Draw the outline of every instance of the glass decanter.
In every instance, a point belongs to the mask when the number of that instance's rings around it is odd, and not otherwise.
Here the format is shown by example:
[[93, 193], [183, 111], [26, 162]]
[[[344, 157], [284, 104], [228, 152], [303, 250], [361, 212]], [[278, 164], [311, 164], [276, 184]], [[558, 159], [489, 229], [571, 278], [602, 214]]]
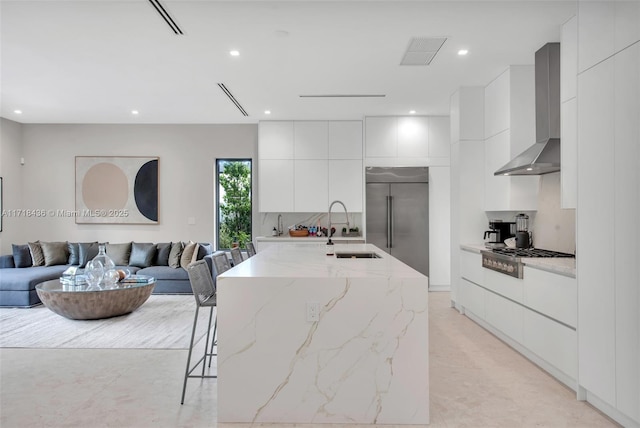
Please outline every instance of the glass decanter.
[[115, 269], [115, 264], [111, 258], [107, 255], [106, 250], [106, 244], [99, 244], [99, 250], [98, 255], [90, 262], [94, 263], [99, 262], [102, 266], [103, 271], [99, 285], [105, 288], [110, 288], [117, 287], [118, 282], [118, 276]]

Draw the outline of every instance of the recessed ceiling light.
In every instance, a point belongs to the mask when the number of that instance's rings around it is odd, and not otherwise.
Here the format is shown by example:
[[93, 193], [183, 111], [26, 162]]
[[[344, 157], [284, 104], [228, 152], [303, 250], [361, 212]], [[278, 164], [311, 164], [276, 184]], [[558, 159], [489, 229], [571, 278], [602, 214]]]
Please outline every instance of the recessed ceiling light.
[[137, 110], [132, 110], [131, 113], [133, 115], [138, 115], [139, 113], [139, 111]]
[[411, 110], [410, 109], [409, 114], [416, 114], [416, 111], [415, 110]]
[[464, 56], [468, 54], [468, 50], [466, 49], [461, 49], [458, 51], [458, 55], [460, 56]]
[[22, 114], [22, 111], [20, 110], [14, 110], [14, 113], [20, 115], [18, 114]]
[[270, 115], [271, 113], [271, 111], [270, 110], [266, 110], [263, 112], [267, 115]]
[[238, 50], [232, 50], [229, 52], [231, 56], [239, 56], [240, 54]]

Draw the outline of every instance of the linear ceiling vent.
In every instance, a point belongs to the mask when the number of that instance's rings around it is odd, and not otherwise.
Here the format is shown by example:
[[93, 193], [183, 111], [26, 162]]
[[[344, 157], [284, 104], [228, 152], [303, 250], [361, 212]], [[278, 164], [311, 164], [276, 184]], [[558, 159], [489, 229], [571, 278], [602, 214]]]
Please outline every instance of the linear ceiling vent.
[[432, 38], [424, 37], [416, 38], [411, 39], [408, 47], [401, 61], [400, 65], [411, 66], [417, 65], [421, 66], [425, 66], [430, 64], [435, 56], [446, 40], [445, 37]]
[[218, 85], [227, 96], [240, 111], [244, 116], [249, 116], [247, 112], [245, 110], [231, 93], [226, 86], [222, 83], [218, 83]]
[[160, 15], [167, 24], [176, 35], [183, 35], [183, 33], [174, 20], [169, 14], [163, 6], [161, 5], [159, 0], [148, 0], [151, 4]]
[[304, 94], [298, 96], [301, 98], [368, 98], [385, 97], [385, 94]]

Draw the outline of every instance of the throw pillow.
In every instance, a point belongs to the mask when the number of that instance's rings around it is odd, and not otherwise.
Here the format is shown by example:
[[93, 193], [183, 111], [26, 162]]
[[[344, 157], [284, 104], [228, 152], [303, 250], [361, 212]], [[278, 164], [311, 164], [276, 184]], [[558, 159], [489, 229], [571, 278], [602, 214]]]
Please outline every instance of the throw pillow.
[[131, 253], [129, 263], [130, 266], [134, 266], [138, 267], [143, 268], [151, 266], [154, 260], [156, 253], [156, 245], [152, 243], [139, 243], [133, 242], [131, 245]]
[[32, 257], [33, 266], [43, 266], [45, 261], [43, 253], [39, 241], [34, 242], [29, 242], [28, 244], [30, 251], [31, 259]]
[[168, 261], [168, 265], [173, 268], [177, 268], [180, 267], [180, 260], [183, 248], [182, 243], [180, 242], [176, 242], [172, 244]]
[[185, 245], [182, 254], [180, 258], [180, 266], [185, 269], [191, 262], [196, 261], [197, 256], [198, 252], [198, 244], [194, 242], [190, 241]]
[[79, 249], [79, 261], [78, 263], [80, 268], [84, 268], [87, 262], [91, 260], [97, 256], [99, 250], [99, 246], [98, 242], [90, 242], [86, 243], [78, 243]]
[[63, 242], [40, 242], [41, 247], [44, 257], [44, 262], [45, 266], [62, 265], [67, 264], [69, 256], [67, 241]]
[[67, 244], [69, 255], [69, 257], [68, 264], [73, 265], [78, 265], [79, 263], [79, 244], [77, 243], [68, 242]]
[[22, 268], [29, 267], [33, 266], [33, 262], [31, 256], [28, 244], [20, 245], [12, 244], [12, 250], [15, 268]]
[[169, 266], [169, 256], [171, 251], [172, 245], [171, 243], [158, 243], [156, 247], [157, 247], [156, 256], [154, 263], [154, 265], [159, 266]]
[[200, 243], [198, 248], [197, 259], [197, 260], [201, 260], [202, 259], [207, 255], [209, 255], [213, 253], [213, 246], [209, 243]]
[[106, 244], [106, 253], [113, 261], [116, 266], [126, 266], [129, 264], [129, 260], [131, 251], [131, 242], [126, 243], [116, 244]]

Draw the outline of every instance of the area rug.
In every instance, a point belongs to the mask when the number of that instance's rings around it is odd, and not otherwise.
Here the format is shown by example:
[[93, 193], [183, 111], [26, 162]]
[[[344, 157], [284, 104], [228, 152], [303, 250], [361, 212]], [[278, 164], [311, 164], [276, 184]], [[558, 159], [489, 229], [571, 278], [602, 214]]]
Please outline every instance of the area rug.
[[[113, 348], [136, 349], [188, 349], [196, 304], [193, 295], [153, 295], [139, 308], [127, 315], [100, 320], [70, 320], [54, 313], [43, 305], [32, 308], [0, 308], [0, 347], [23, 348]], [[206, 332], [209, 310], [200, 310], [197, 334], [195, 339], [200, 340]]]

